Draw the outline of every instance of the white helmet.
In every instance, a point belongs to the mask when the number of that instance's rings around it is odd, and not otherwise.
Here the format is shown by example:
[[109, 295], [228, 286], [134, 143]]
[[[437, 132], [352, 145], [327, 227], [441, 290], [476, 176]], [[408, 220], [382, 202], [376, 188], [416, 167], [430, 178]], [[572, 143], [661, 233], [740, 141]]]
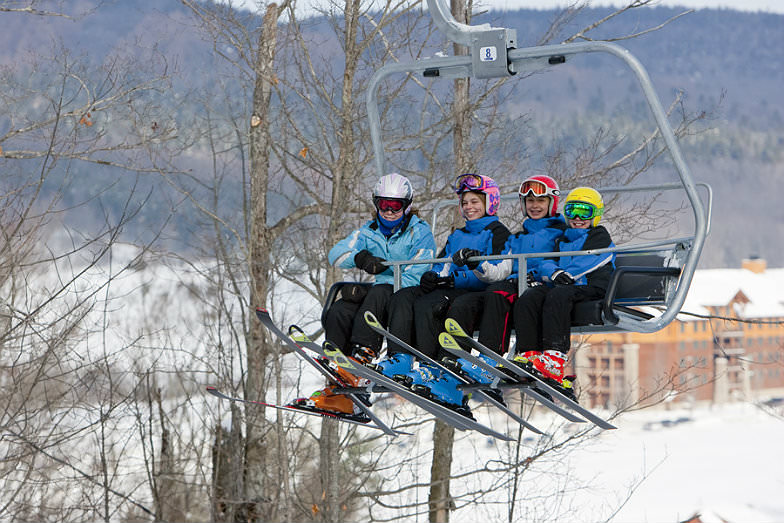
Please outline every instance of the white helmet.
[[381, 177], [375, 185], [372, 193], [374, 204], [377, 206], [378, 199], [390, 199], [401, 200], [404, 202], [405, 214], [407, 214], [410, 210], [413, 199], [413, 188], [408, 178], [397, 173], [391, 173]]

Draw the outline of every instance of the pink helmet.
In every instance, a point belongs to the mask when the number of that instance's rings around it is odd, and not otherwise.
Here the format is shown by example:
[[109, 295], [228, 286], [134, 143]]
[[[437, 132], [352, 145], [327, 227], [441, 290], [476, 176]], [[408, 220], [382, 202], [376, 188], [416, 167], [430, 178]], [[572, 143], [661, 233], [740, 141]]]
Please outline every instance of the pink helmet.
[[465, 192], [482, 192], [486, 197], [486, 215], [495, 215], [500, 205], [500, 190], [497, 184], [492, 178], [482, 175], [467, 173], [457, 177], [454, 183], [454, 189], [457, 194], [461, 195]]
[[536, 175], [527, 178], [522, 182], [518, 191], [522, 212], [527, 218], [526, 208], [524, 198], [529, 194], [536, 196], [546, 196], [550, 198], [551, 202], [548, 214], [551, 217], [557, 215], [558, 201], [558, 196], [560, 192], [557, 182], [549, 176], [545, 175]]

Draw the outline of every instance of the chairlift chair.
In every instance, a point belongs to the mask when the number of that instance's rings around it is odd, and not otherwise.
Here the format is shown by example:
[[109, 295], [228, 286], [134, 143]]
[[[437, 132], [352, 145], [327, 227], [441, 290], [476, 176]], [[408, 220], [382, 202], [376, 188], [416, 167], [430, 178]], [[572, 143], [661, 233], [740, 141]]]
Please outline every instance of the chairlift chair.
[[[649, 333], [663, 329], [677, 316], [684, 302], [709, 230], [712, 193], [709, 186], [700, 183], [707, 191], [708, 202], [706, 211], [661, 103], [643, 66], [629, 51], [617, 44], [599, 41], [516, 48], [516, 30], [492, 27], [488, 24], [472, 26], [456, 22], [445, 0], [427, 0], [428, 9], [436, 25], [451, 41], [469, 47], [470, 55], [446, 57], [437, 56], [409, 63], [390, 64], [378, 69], [368, 82], [366, 102], [376, 170], [379, 176], [386, 174], [385, 155], [377, 97], [378, 88], [383, 80], [394, 74], [416, 74], [436, 78], [497, 78], [513, 76], [518, 72], [556, 67], [578, 55], [588, 53], [607, 53], [620, 59], [635, 75], [679, 176], [681, 183], [632, 187], [600, 188], [600, 192], [683, 190], [687, 195], [694, 218], [695, 230], [691, 236], [593, 251], [617, 252], [616, 270], [605, 299], [582, 304], [574, 310], [573, 332], [625, 331]], [[395, 270], [397, 289], [400, 285], [400, 266], [407, 262], [391, 262]], [[647, 305], [657, 306], [662, 312], [658, 314], [639, 309]], [[336, 296], [340, 281], [325, 306], [325, 311]], [[523, 273], [526, 258], [534, 255], [518, 255]], [[420, 260], [419, 263], [432, 263], [445, 260]]]

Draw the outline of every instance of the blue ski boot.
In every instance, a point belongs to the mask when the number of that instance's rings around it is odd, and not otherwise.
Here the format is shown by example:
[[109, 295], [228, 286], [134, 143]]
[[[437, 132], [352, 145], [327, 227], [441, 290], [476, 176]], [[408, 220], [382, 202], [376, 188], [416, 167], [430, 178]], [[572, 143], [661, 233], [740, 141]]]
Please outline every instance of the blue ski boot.
[[[442, 360], [442, 364], [454, 373], [464, 376], [474, 382], [481, 384], [491, 384], [495, 378], [494, 375], [480, 367], [462, 358], [444, 357]], [[498, 389], [494, 388], [482, 389], [485, 394], [490, 395], [499, 402], [505, 404], [502, 392]], [[484, 355], [477, 356], [493, 368], [497, 367], [496, 362]]]
[[414, 361], [413, 355], [406, 353], [395, 353], [375, 364], [367, 366], [377, 372], [397, 381], [401, 381], [401, 377], [412, 377], [412, 369]]
[[460, 414], [470, 418], [474, 419], [467, 404], [467, 396], [464, 396], [463, 391], [457, 388], [460, 383], [455, 377], [432, 366], [420, 364], [419, 368], [414, 374], [411, 390], [416, 393], [454, 410]]
[[[461, 371], [469, 378], [478, 383], [487, 384], [493, 381], [494, 377], [491, 373], [478, 366], [473, 364], [462, 358], [458, 358], [456, 361], [459, 366]], [[482, 354], [477, 357], [485, 362], [492, 367], [496, 367], [496, 362], [490, 358]]]

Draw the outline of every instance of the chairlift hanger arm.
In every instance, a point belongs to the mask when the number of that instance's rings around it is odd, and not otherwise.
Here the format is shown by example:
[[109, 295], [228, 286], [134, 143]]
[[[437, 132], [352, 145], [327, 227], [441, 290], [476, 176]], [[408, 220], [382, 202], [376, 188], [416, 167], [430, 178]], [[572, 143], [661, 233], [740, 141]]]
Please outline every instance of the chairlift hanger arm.
[[[509, 76], [527, 67], [547, 67], [565, 62], [567, 56], [583, 53], [604, 52], [620, 58], [631, 70], [637, 79], [691, 204], [695, 222], [695, 235], [681, 272], [674, 295], [667, 309], [661, 316], [644, 321], [619, 318], [618, 327], [639, 332], [653, 332], [662, 328], [673, 320], [683, 305], [707, 235], [708, 218], [663, 107], [643, 66], [628, 50], [614, 43], [597, 41], [532, 47], [515, 49], [516, 31], [509, 29], [493, 28], [488, 25], [474, 26], [459, 23], [454, 19], [446, 0], [427, 0], [429, 10], [437, 27], [452, 41], [469, 47], [471, 55], [441, 58], [437, 57], [418, 61], [413, 64], [391, 64], [376, 71], [367, 87], [367, 110], [377, 172], [381, 177], [386, 171], [377, 96], [378, 86], [385, 77], [395, 73], [429, 72], [428, 76], [491, 78]], [[480, 53], [492, 48], [492, 57]]]

